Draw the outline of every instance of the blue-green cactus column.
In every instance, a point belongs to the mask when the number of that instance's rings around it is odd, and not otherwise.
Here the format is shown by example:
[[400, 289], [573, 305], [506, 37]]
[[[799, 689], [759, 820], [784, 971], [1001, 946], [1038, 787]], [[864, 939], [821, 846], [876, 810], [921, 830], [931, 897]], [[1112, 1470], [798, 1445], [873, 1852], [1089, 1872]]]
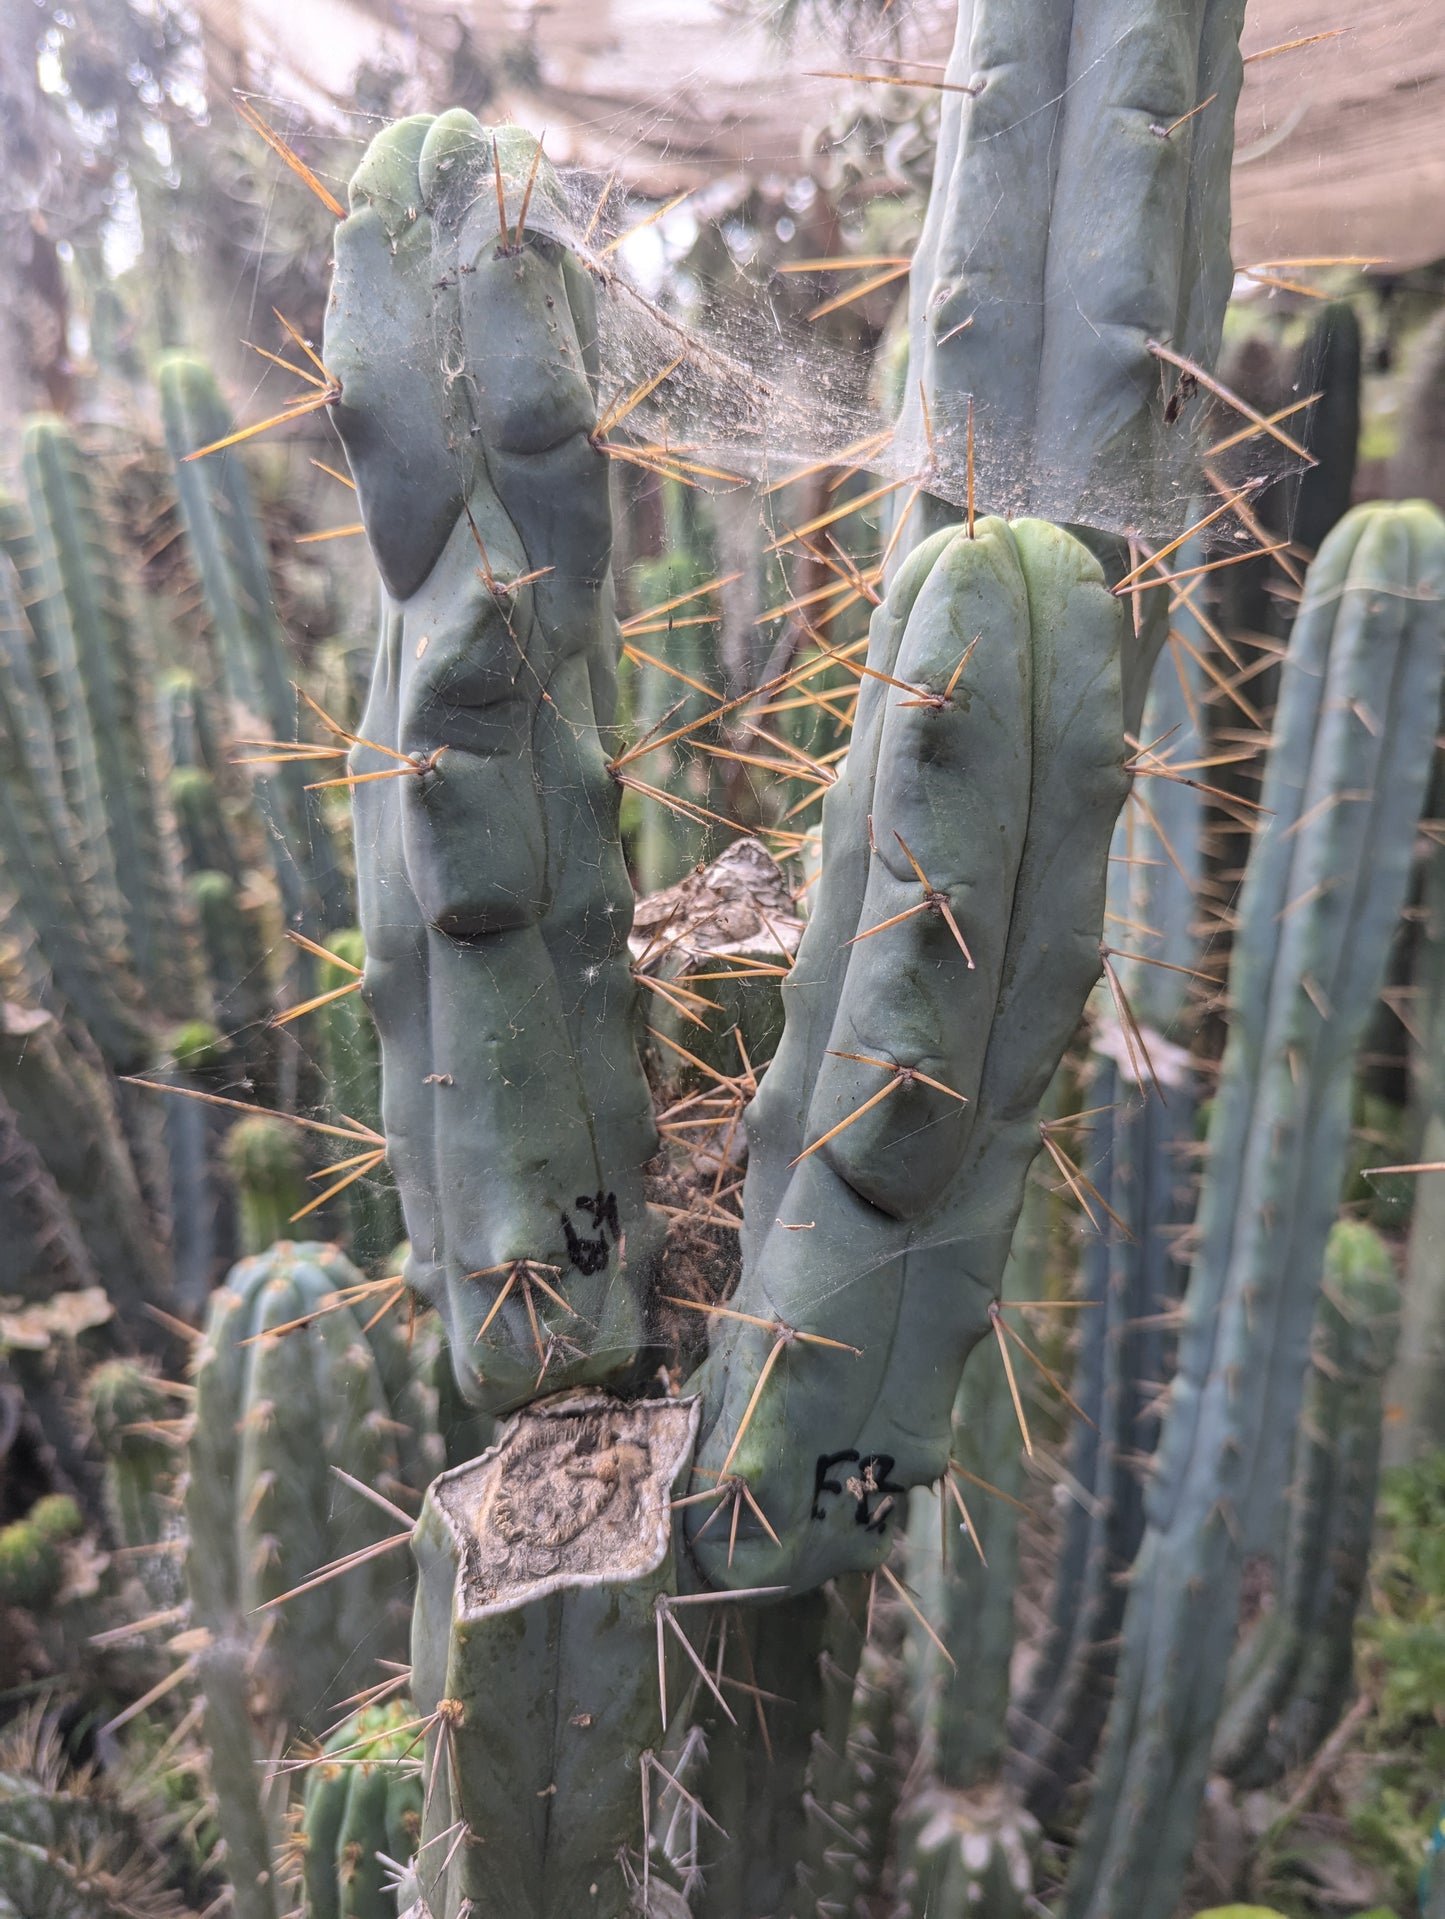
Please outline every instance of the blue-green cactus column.
[[1414, 834], [1434, 748], [1445, 646], [1445, 521], [1420, 502], [1357, 508], [1331, 532], [1309, 572], [1284, 671], [1263, 798], [1266, 815], [1248, 866], [1229, 985], [1230, 1033], [1212, 1117], [1184, 1330], [1125, 1619], [1118, 1681], [1089, 1811], [1065, 1896], [1066, 1919], [1168, 1919], [1183, 1881], [1223, 1694], [1244, 1556], [1276, 1538], [1327, 1237], [1335, 1216], [1349, 1131], [1352, 1063], [1404, 898]]
[[[637, 1058], [635, 994], [625, 945], [632, 907], [602, 735], [611, 724], [616, 651], [606, 459], [594, 446], [596, 329], [592, 290], [558, 239], [557, 182], [530, 137], [515, 129], [487, 130], [461, 110], [403, 121], [376, 138], [351, 183], [351, 213], [339, 230], [324, 357], [343, 388], [336, 415], [385, 591], [381, 641], [362, 733], [412, 765], [359, 746], [352, 756], [360, 908], [367, 953], [365, 992], [382, 1038], [384, 1124], [411, 1241], [410, 1279], [440, 1308], [470, 1392], [494, 1406], [516, 1404], [538, 1387], [624, 1375], [643, 1335], [639, 1296], [661, 1235], [642, 1201], [640, 1169], [656, 1147], [650, 1100]], [[501, 231], [494, 180], [499, 179], [511, 222]], [[514, 232], [531, 181], [527, 231]]]
[[1229, 185], [1244, 0], [1189, 0], [1182, 7], [1135, 0], [1021, 6], [1017, 0], [976, 0], [961, 6], [946, 78], [931, 194], [910, 280], [910, 366], [896, 442], [921, 469], [932, 448], [937, 469], [915, 540], [964, 500], [969, 404], [973, 404], [977, 499], [992, 511], [1033, 512], [1108, 530], [1177, 528], [1188, 496], [1192, 409], [1170, 407], [1180, 371], [1151, 352], [1151, 342], [1209, 368], [1217, 351], [1230, 286]]
[[[887, 1554], [901, 1494], [943, 1474], [961, 1366], [989, 1325], [1029, 1166], [1040, 1148], [1040, 1103], [1099, 971], [1108, 845], [1125, 786], [1120, 679], [1124, 613], [1085, 547], [1054, 526], [992, 519], [938, 533], [910, 556], [873, 619], [868, 664], [918, 693], [916, 698], [878, 677], [864, 680], [847, 767], [825, 802], [822, 870], [808, 926], [783, 992], [788, 1022], [777, 1056], [750, 1111], [743, 1279], [732, 1305], [781, 1329], [721, 1319], [701, 1381], [705, 1397], [699, 1469], [742, 1474], [783, 1544], [745, 1518], [730, 1569], [726, 1541], [698, 1537], [705, 1507], [689, 1512], [695, 1553], [709, 1581], [806, 1587], [843, 1570], [872, 1568]], [[797, 1332], [847, 1344], [854, 1352], [794, 1338]]]

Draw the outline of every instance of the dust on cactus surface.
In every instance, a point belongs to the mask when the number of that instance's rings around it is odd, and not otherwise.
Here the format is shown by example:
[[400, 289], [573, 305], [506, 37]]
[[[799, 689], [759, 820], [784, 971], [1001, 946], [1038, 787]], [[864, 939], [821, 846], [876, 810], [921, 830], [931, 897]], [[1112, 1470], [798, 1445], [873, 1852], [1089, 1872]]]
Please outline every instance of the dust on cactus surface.
[[[0, 286], [0, 1917], [254, 1919], [1429, 1919], [1445, 1910], [1443, 1014], [1445, 527], [1439, 420], [1445, 230], [1400, 216], [1404, 162], [1365, 167], [1330, 106], [1370, 118], [1379, 156], [1439, 138], [1375, 85], [1380, 23], [1304, 23], [1236, 0], [762, 4], [664, 21], [623, 4], [599, 27], [564, 6], [518, 20], [298, 8], [282, 41], [253, 9], [83, 0], [4, 21], [10, 211]], [[1299, 181], [1357, 158], [1325, 215]]]

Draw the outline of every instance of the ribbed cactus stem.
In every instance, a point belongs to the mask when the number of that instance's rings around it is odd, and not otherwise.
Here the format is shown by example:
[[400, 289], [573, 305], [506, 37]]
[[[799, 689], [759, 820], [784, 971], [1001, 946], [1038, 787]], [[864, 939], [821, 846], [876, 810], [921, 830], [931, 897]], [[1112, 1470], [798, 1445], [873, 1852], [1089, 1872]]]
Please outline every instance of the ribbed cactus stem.
[[296, 1131], [279, 1119], [260, 1115], [240, 1120], [226, 1135], [224, 1154], [236, 1191], [238, 1238], [243, 1256], [259, 1255], [275, 1243], [289, 1238], [294, 1218], [308, 1202], [308, 1191], [304, 1181], [304, 1163]]
[[102, 944], [120, 950], [125, 937], [108, 828], [101, 774], [87, 708], [76, 637], [48, 522], [43, 516], [34, 523], [21, 503], [0, 492], [0, 541], [14, 567], [14, 580], [26, 627], [22, 641], [49, 709], [57, 760], [77, 856], [77, 872], [84, 876], [94, 923]]
[[408, 1701], [367, 1708], [342, 1724], [308, 1773], [300, 1832], [303, 1847], [302, 1882], [306, 1919], [396, 1919], [397, 1905], [387, 1861], [406, 1863], [418, 1847], [423, 1812], [424, 1785], [413, 1709]]
[[5, 770], [0, 786], [0, 882], [38, 938], [42, 933], [45, 958], [60, 994], [86, 1025], [109, 1063], [130, 1071], [143, 1063], [149, 1049], [134, 979], [119, 962], [119, 949], [109, 946], [102, 883], [86, 868], [67, 799], [50, 714], [33, 670], [35, 639], [12, 568], [0, 555], [0, 760]]
[[1288, 1529], [1278, 1565], [1274, 1604], [1231, 1663], [1229, 1700], [1215, 1743], [1212, 1766], [1246, 1787], [1265, 1784], [1307, 1761], [1334, 1728], [1348, 1700], [1354, 1673], [1353, 1630], [1368, 1571], [1379, 1471], [1384, 1379], [1399, 1337], [1399, 1290], [1390, 1249], [1370, 1226], [1342, 1219], [1330, 1235], [1294, 1454]]
[[[1193, 1216], [1196, 1184], [1194, 1071], [1187, 1052], [1193, 976], [1201, 971], [1198, 930], [1202, 913], [1204, 797], [1190, 775], [1169, 775], [1208, 756], [1198, 728], [1207, 686], [1200, 662], [1208, 643], [1190, 607], [1172, 615], [1176, 639], [1156, 665], [1140, 737], [1161, 746], [1144, 756], [1136, 793], [1117, 828], [1109, 884], [1110, 931], [1126, 948], [1112, 960], [1118, 994], [1097, 988], [1094, 1011], [1094, 1063], [1083, 1102], [1091, 1114], [1084, 1170], [1113, 1217], [1100, 1213], [1082, 1248], [1082, 1298], [1072, 1392], [1088, 1417], [1070, 1428], [1066, 1466], [1082, 1495], [1067, 1504], [1055, 1567], [1049, 1630], [1018, 1718], [1016, 1777], [1038, 1817], [1051, 1822], [1091, 1759], [1107, 1711], [1130, 1568], [1144, 1530], [1144, 1474], [1158, 1437], [1157, 1403], [1167, 1372], [1166, 1324], [1185, 1286], [1179, 1243]], [[1200, 556], [1190, 542], [1180, 566]]]
[[[529, 136], [454, 112], [402, 121], [376, 137], [350, 185], [350, 214], [340, 227], [323, 355], [343, 386], [335, 413], [385, 594], [376, 670], [359, 733], [386, 749], [353, 748], [353, 771], [371, 778], [353, 789], [360, 917], [367, 944], [366, 993], [383, 1046], [385, 1131], [409, 1229], [411, 1282], [440, 1309], [471, 1396], [509, 1406], [537, 1389], [539, 1368], [554, 1386], [625, 1374], [643, 1336], [640, 1299], [661, 1234], [642, 1197], [641, 1169], [656, 1147], [651, 1103], [637, 1058], [635, 1000], [626, 946], [632, 899], [617, 834], [617, 794], [601, 740], [612, 724], [616, 652], [606, 457], [591, 443], [597, 423], [594, 291], [556, 239], [558, 183]], [[507, 203], [517, 215], [534, 171], [526, 233], [500, 233], [493, 163]], [[452, 356], [472, 377], [451, 377]]]
[[[40, 417], [29, 424], [24, 435], [23, 470], [32, 519], [51, 546], [74, 640], [74, 657], [66, 669], [77, 674], [106, 816], [106, 831], [130, 955], [154, 1005], [176, 1014], [197, 1010], [194, 954], [186, 939], [153, 772], [156, 754], [144, 698], [154, 670], [128, 606], [128, 587], [106, 540], [101, 508], [81, 451], [64, 421]], [[75, 691], [67, 688], [67, 705], [78, 704]]]
[[[1120, 674], [1123, 616], [1089, 553], [1066, 533], [1038, 522], [989, 520], [937, 534], [909, 557], [875, 616], [848, 764], [825, 800], [822, 871], [796, 960], [782, 991], [788, 1020], [778, 1053], [749, 1111], [743, 1278], [731, 1305], [765, 1323], [719, 1320], [701, 1379], [705, 1395], [700, 1469], [741, 1472], [783, 1543], [775, 1547], [757, 1522], [744, 1519], [730, 1569], [726, 1540], [698, 1539], [699, 1509], [687, 1517], [706, 1577], [721, 1584], [808, 1584], [885, 1557], [903, 1491], [939, 1480], [949, 1456], [952, 1408], [964, 1359], [988, 1330], [1029, 1168], [1040, 1147], [1040, 1104], [1099, 970], [1107, 849], [1124, 788]], [[903, 698], [881, 675], [920, 691]]]
[[[204, 592], [226, 690], [236, 715], [263, 721], [266, 734], [281, 741], [296, 737], [297, 703], [292, 668], [275, 611], [266, 552], [241, 454], [234, 448], [198, 461], [187, 456], [231, 433], [234, 424], [212, 373], [202, 360], [171, 353], [160, 361], [156, 374], [168, 447], [174, 464], [182, 517]], [[332, 928], [351, 917], [347, 888], [314, 796], [304, 790], [313, 773], [298, 763], [258, 769], [254, 788], [284, 909], [289, 920]]]
[[168, 1296], [167, 1260], [137, 1178], [114, 1085], [82, 1034], [72, 1037], [63, 1022], [28, 998], [10, 997], [21, 988], [5, 955], [0, 955], [0, 1094], [50, 1174], [122, 1320], [144, 1338], [144, 1303], [164, 1305]]
[[1352, 1063], [1401, 907], [1433, 749], [1445, 646], [1445, 521], [1419, 503], [1355, 509], [1330, 535], [1309, 571], [1284, 670], [1263, 799], [1265, 825], [1255, 839], [1240, 906], [1229, 992], [1230, 1033], [1211, 1119], [1195, 1256], [1157, 1472], [1146, 1496], [1147, 1531], [1132, 1578], [1115, 1699], [1064, 1906], [1068, 1919], [1100, 1919], [1126, 1910], [1140, 1919], [1167, 1919], [1179, 1895], [1221, 1705], [1244, 1555], [1273, 1538], [1303, 1389], [1309, 1332], [1345, 1161]]
[[119, 1544], [134, 1551], [158, 1545], [166, 1536], [171, 1502], [169, 1496], [176, 1472], [176, 1451], [159, 1423], [175, 1416], [176, 1404], [151, 1365], [128, 1358], [118, 1358], [99, 1365], [85, 1381], [93, 1437], [105, 1458], [105, 1495], [108, 1516]]
[[[337, 1703], [374, 1678], [373, 1661], [404, 1652], [408, 1590], [404, 1529], [338, 1478], [333, 1466], [390, 1501], [412, 1506], [441, 1461], [425, 1403], [408, 1373], [404, 1336], [334, 1246], [287, 1242], [237, 1266], [212, 1299], [195, 1369], [196, 1397], [186, 1496], [189, 1548], [186, 1567], [194, 1624], [209, 1635], [200, 1657], [212, 1775], [238, 1916], [273, 1919], [282, 1911], [273, 1868], [286, 1804], [283, 1787], [263, 1795], [264, 1761], [295, 1732], [329, 1732]], [[313, 1576], [354, 1551], [362, 1556], [342, 1575], [313, 1586]], [[366, 1553], [389, 1536], [397, 1542], [390, 1552]]]
[[[1152, 342], [1206, 367], [1213, 364], [1232, 278], [1228, 241], [1234, 106], [1243, 74], [1237, 44], [1244, 13], [1242, 0], [1193, 0], [1184, 8], [1122, 0], [1086, 9], [1070, 4], [1020, 5], [1014, 0], [974, 0], [960, 7], [943, 99], [931, 194], [910, 280], [910, 368], [895, 444], [922, 469], [932, 456], [943, 469], [932, 490], [961, 503], [971, 407], [978, 499], [988, 510], [1036, 513], [1107, 529], [1177, 527], [1189, 457], [1189, 405], [1177, 421], [1166, 400], [1179, 386], [1180, 370], [1151, 351]], [[928, 501], [916, 539], [957, 511], [940, 498]]]
[[[372, 1017], [353, 986], [365, 965], [365, 944], [359, 929], [349, 927], [330, 936], [325, 944], [338, 963], [321, 965], [317, 979], [317, 993], [337, 992], [339, 996], [317, 1010], [322, 1063], [332, 1109], [376, 1131], [382, 1124], [380, 1047]], [[342, 1199], [349, 1220], [351, 1257], [364, 1267], [385, 1259], [406, 1235], [398, 1194], [389, 1171], [384, 1166], [352, 1183]], [[344, 1147], [335, 1157], [345, 1158]]]

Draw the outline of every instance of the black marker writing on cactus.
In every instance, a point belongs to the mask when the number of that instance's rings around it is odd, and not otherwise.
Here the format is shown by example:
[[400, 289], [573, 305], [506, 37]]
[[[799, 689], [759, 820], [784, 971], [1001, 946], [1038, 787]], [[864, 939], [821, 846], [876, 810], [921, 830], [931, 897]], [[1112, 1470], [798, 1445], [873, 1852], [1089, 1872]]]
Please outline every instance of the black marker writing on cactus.
[[592, 1236], [585, 1237], [579, 1234], [567, 1213], [562, 1214], [562, 1227], [571, 1264], [581, 1273], [589, 1276], [604, 1270], [611, 1255], [607, 1237], [609, 1229], [614, 1241], [620, 1241], [621, 1231], [616, 1194], [599, 1192], [593, 1196], [579, 1195], [574, 1202], [575, 1208], [591, 1217], [595, 1232]]

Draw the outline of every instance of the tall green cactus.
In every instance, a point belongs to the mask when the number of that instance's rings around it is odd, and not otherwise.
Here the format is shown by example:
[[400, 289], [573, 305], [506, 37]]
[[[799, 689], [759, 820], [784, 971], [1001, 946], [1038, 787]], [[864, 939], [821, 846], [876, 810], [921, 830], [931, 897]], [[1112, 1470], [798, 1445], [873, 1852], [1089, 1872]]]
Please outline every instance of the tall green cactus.
[[[54, 543], [43, 520], [34, 525], [21, 503], [0, 492], [0, 540], [12, 565], [23, 617], [19, 637], [49, 709], [55, 752], [76, 852], [76, 872], [84, 880], [92, 924], [104, 947], [122, 950], [125, 938], [100, 771], [86, 703], [77, 642]], [[14, 641], [6, 642], [7, 670], [13, 670]], [[14, 633], [15, 620], [7, 607], [4, 625]]]
[[[200, 1659], [214, 1790], [240, 1919], [278, 1919], [272, 1854], [280, 1842], [285, 1789], [265, 1793], [262, 1766], [291, 1732], [326, 1733], [333, 1704], [374, 1679], [372, 1662], [402, 1652], [411, 1581], [398, 1553], [365, 1555], [396, 1525], [336, 1476], [333, 1466], [390, 1500], [416, 1498], [441, 1462], [428, 1411], [410, 1377], [404, 1341], [355, 1270], [331, 1246], [284, 1243], [240, 1264], [213, 1298], [196, 1366], [195, 1424], [189, 1450], [187, 1576], [194, 1625], [207, 1635]], [[363, 1556], [344, 1575], [305, 1589], [318, 1571], [353, 1551]]]
[[[1414, 1199], [1404, 1274], [1402, 1335], [1387, 1397], [1401, 1408], [1402, 1418], [1385, 1432], [1386, 1463], [1404, 1464], [1445, 1448], [1445, 1396], [1439, 1388], [1445, 1373], [1445, 1229], [1445, 1172], [1435, 1171], [1420, 1175]], [[1436, 1168], [1445, 1162], [1445, 849], [1432, 837], [1424, 865], [1420, 932], [1415, 969], [1416, 998], [1411, 1019], [1420, 1037], [1411, 1057], [1411, 1089], [1420, 1127], [1419, 1162]], [[1442, 762], [1437, 761], [1431, 810], [1437, 817], [1445, 794]]]
[[1347, 1701], [1353, 1677], [1353, 1628], [1368, 1569], [1379, 1475], [1384, 1377], [1398, 1340], [1399, 1291], [1390, 1250], [1371, 1227], [1342, 1219], [1330, 1234], [1293, 1459], [1288, 1531], [1281, 1554], [1274, 1605], [1236, 1655], [1229, 1673], [1229, 1701], [1215, 1740], [1212, 1767], [1247, 1787], [1267, 1783], [1309, 1759], [1333, 1729]]
[[1230, 980], [1230, 1033], [1211, 1124], [1184, 1330], [1126, 1614], [1118, 1680], [1095, 1786], [1065, 1900], [1066, 1919], [1097, 1919], [1126, 1910], [1142, 1919], [1166, 1919], [1180, 1891], [1222, 1701], [1244, 1555], [1272, 1540], [1304, 1381], [1309, 1331], [1349, 1140], [1351, 1066], [1403, 901], [1416, 819], [1426, 790], [1445, 655], [1445, 522], [1419, 503], [1355, 509], [1329, 536], [1309, 572], [1284, 671], [1264, 792], [1265, 820], [1248, 865]]
[[991, 510], [1034, 513], [1108, 529], [1176, 525], [1191, 451], [1180, 368], [1155, 356], [1154, 347], [1212, 366], [1232, 278], [1228, 241], [1234, 106], [1243, 74], [1237, 44], [1244, 13], [1242, 0], [1192, 0], [1183, 8], [1116, 0], [1087, 9], [975, 0], [961, 7], [946, 78], [931, 194], [910, 277], [910, 369], [897, 439], [921, 468], [932, 457], [935, 471], [918, 538], [963, 499], [969, 412], [973, 408], [978, 493]]
[[[1015, 1784], [1004, 1777], [1010, 1742], [1008, 1725], [1024, 1479], [1021, 1435], [1006, 1369], [991, 1353], [966, 1368], [954, 1410], [952, 1459], [960, 1470], [959, 1492], [969, 1515], [965, 1525], [947, 1487], [911, 1496], [907, 1568], [923, 1614], [947, 1650], [948, 1661], [916, 1618], [908, 1621], [914, 1720], [919, 1728], [922, 1762], [900, 1820], [899, 1871], [920, 1911], [1022, 1912], [1033, 1889], [1032, 1859], [1039, 1831]], [[1049, 1244], [1049, 1193], [1036, 1174], [1026, 1192], [1004, 1277], [1004, 1302], [1046, 1297]]]
[[142, 1303], [164, 1304], [168, 1293], [166, 1251], [136, 1175], [116, 1089], [82, 1033], [77, 1033], [30, 996], [10, 955], [0, 951], [0, 1096], [48, 1172], [119, 1314], [134, 1330], [143, 1322]]
[[[213, 375], [204, 362], [183, 354], [167, 354], [157, 366], [156, 375], [168, 448], [174, 463], [181, 511], [212, 624], [221, 671], [234, 714], [278, 741], [294, 737], [297, 702], [286, 648], [276, 616], [264, 543], [258, 528], [242, 457], [232, 448], [201, 462], [188, 456], [230, 434], [234, 426]], [[310, 773], [298, 763], [265, 770], [255, 782], [257, 804], [267, 828], [266, 840], [286, 918], [333, 929], [351, 918], [350, 894], [314, 797], [304, 790]]]
[[[588, 375], [596, 371], [593, 290], [547, 230], [556, 224], [557, 185], [545, 160], [538, 162], [526, 235], [500, 235], [492, 166], [518, 215], [537, 148], [518, 128], [489, 133], [458, 110], [404, 121], [377, 136], [351, 183], [351, 213], [339, 229], [324, 354], [344, 393], [335, 412], [386, 593], [378, 663], [360, 733], [414, 760], [407, 769], [364, 746], [352, 750], [356, 772], [397, 774], [354, 787], [360, 909], [367, 948], [366, 993], [382, 1037], [385, 1128], [410, 1235], [410, 1280], [439, 1307], [473, 1395], [502, 1406], [529, 1396], [542, 1372], [556, 1385], [625, 1375], [643, 1336], [640, 1297], [661, 1233], [642, 1203], [641, 1169], [656, 1145], [650, 1099], [638, 1062], [626, 942], [631, 904], [602, 736], [611, 723], [616, 648], [605, 457], [590, 442], [598, 417]], [[482, 381], [451, 381], [444, 363], [452, 353], [488, 373]], [[441, 357], [416, 352], [420, 340], [449, 342]]]
[[[1157, 1398], [1166, 1375], [1166, 1322], [1184, 1287], [1185, 1267], [1177, 1246], [1194, 1212], [1196, 1087], [1188, 1055], [1190, 975], [1199, 970], [1204, 797], [1190, 774], [1170, 773], [1207, 755], [1200, 729], [1205, 689], [1201, 660], [1207, 641], [1191, 608], [1173, 614], [1178, 643], [1158, 661], [1145, 710], [1143, 739], [1167, 743], [1143, 757], [1141, 807], [1127, 809], [1115, 836], [1109, 883], [1110, 921], [1137, 951], [1114, 961], [1121, 1003], [1098, 989], [1093, 1070], [1084, 1102], [1092, 1114], [1085, 1171], [1113, 1217], [1101, 1215], [1083, 1250], [1081, 1292], [1092, 1308], [1082, 1315], [1072, 1389], [1086, 1415], [1069, 1430], [1067, 1469], [1082, 1495], [1067, 1506], [1054, 1573], [1049, 1629], [1020, 1714], [1017, 1767], [1033, 1811], [1048, 1822], [1089, 1763], [1107, 1712], [1128, 1577], [1144, 1528], [1144, 1467], [1158, 1440]], [[1199, 555], [1191, 542], [1180, 565], [1187, 568]]]
[[105, 813], [106, 832], [130, 955], [148, 996], [158, 1010], [177, 1016], [201, 1011], [195, 956], [180, 903], [154, 771], [155, 745], [144, 698], [155, 668], [128, 606], [127, 586], [106, 538], [100, 505], [79, 446], [62, 420], [41, 417], [29, 423], [24, 436], [23, 473], [36, 536], [50, 545], [74, 643], [73, 660], [52, 663], [52, 672], [79, 674], [79, 691], [67, 685], [62, 698], [77, 727], [83, 710]]
[[104, 889], [95, 873], [87, 870], [65, 788], [60, 752], [35, 668], [36, 639], [21, 599], [21, 585], [6, 558], [0, 555], [0, 758], [5, 770], [0, 785], [0, 882], [39, 941], [62, 997], [85, 1024], [108, 1061], [126, 1071], [144, 1063], [150, 1046], [133, 980], [110, 945], [104, 914]]
[[[1040, 1147], [1039, 1105], [1099, 970], [1107, 846], [1124, 787], [1119, 673], [1123, 618], [1092, 557], [1067, 534], [1041, 523], [986, 520], [968, 532], [946, 528], [912, 553], [876, 614], [848, 765], [825, 801], [822, 872], [799, 953], [783, 989], [788, 1021], [778, 1053], [749, 1112], [743, 1279], [731, 1306], [780, 1329], [721, 1320], [700, 1382], [706, 1395], [699, 1469], [742, 1474], [782, 1543], [745, 1521], [731, 1569], [692, 1511], [693, 1551], [716, 1583], [809, 1585], [843, 1570], [876, 1566], [889, 1547], [888, 1510], [901, 1492], [944, 1473], [960, 1367], [989, 1324], [1029, 1166]], [[902, 699], [881, 675], [921, 689], [918, 700]], [[794, 1341], [801, 1332], [856, 1350]], [[753, 1395], [781, 1358], [783, 1376]]]

